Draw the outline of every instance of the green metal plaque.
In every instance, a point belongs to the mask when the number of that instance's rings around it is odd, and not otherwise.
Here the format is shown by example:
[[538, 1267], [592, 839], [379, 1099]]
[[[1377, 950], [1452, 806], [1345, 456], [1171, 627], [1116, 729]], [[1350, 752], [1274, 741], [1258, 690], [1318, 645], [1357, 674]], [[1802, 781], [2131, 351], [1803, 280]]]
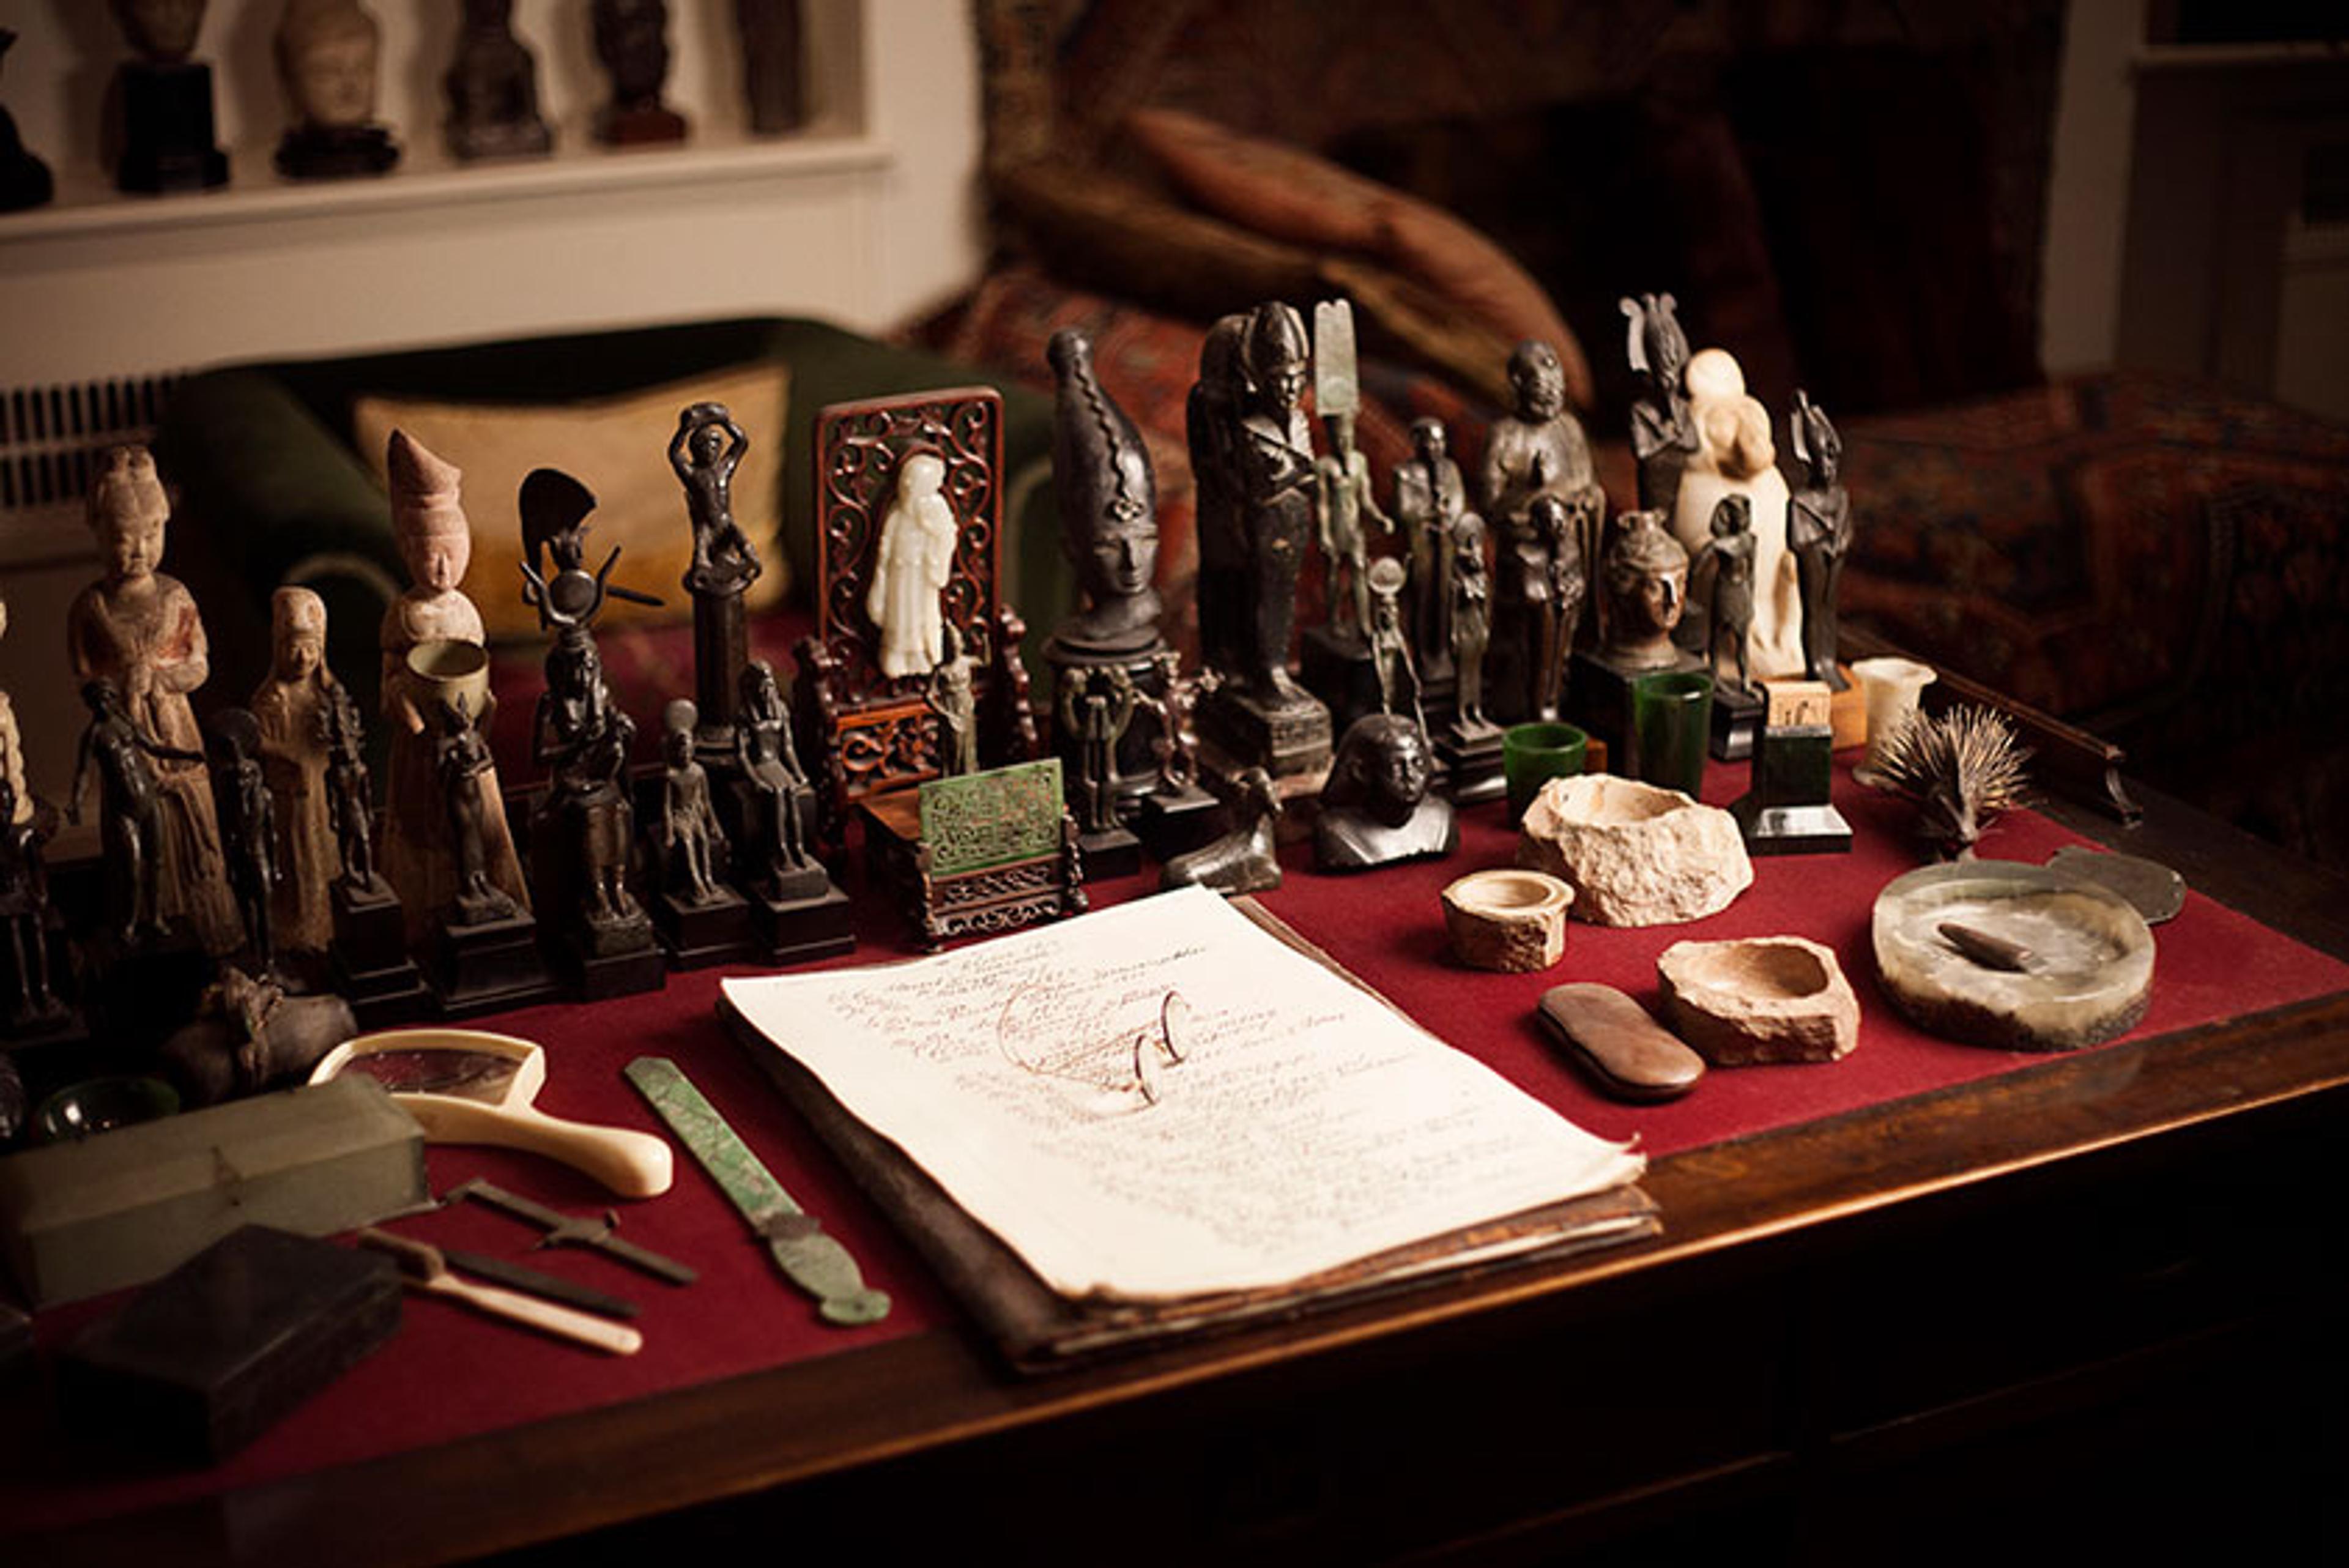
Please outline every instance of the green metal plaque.
[[947, 877], [1059, 853], [1061, 840], [1062, 795], [1061, 765], [1057, 757], [926, 782], [918, 786], [922, 840], [930, 850], [932, 877]]

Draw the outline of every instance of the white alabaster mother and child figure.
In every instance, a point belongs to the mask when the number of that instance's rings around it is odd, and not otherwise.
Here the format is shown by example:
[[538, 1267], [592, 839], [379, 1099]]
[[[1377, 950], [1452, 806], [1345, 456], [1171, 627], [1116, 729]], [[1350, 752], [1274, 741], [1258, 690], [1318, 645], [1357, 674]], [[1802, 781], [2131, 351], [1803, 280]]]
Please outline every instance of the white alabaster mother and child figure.
[[944, 592], [950, 580], [958, 535], [954, 514], [942, 491], [947, 467], [936, 452], [916, 448], [903, 458], [880, 532], [880, 542], [865, 601], [866, 612], [881, 634], [876, 658], [883, 674], [893, 680], [928, 675], [946, 659]]

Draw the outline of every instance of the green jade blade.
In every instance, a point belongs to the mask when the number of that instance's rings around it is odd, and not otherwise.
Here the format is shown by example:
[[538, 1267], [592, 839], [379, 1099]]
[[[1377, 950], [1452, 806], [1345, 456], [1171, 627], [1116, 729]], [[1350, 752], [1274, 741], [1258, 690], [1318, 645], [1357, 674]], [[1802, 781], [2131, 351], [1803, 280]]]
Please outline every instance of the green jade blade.
[[885, 1318], [891, 1305], [887, 1293], [864, 1286], [859, 1267], [842, 1244], [822, 1230], [821, 1222], [802, 1210], [671, 1059], [648, 1056], [630, 1062], [625, 1073], [770, 1247], [783, 1274], [819, 1303], [819, 1315], [827, 1323], [848, 1327]]

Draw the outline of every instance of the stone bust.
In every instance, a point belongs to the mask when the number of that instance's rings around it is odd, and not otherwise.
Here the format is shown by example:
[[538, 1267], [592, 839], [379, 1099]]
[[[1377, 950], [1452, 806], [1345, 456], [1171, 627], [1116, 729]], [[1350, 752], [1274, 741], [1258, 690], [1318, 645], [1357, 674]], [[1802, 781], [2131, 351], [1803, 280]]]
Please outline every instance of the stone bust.
[[1602, 573], [1608, 607], [1605, 659], [1620, 670], [1648, 670], [1670, 667], [1682, 661], [1671, 639], [1684, 612], [1690, 560], [1687, 551], [1668, 533], [1661, 511], [1634, 511], [1618, 518], [1603, 560]]
[[354, 0], [291, 0], [276, 36], [278, 65], [287, 91], [304, 125], [317, 130], [352, 130], [365, 126], [374, 118], [380, 30], [374, 17]]
[[1161, 604], [1154, 581], [1159, 538], [1154, 472], [1146, 449], [1128, 417], [1100, 386], [1093, 372], [1091, 340], [1081, 331], [1069, 327], [1053, 335], [1047, 354], [1058, 383], [1052, 461], [1065, 552], [1074, 568], [1089, 607], [1065, 622], [1056, 639], [1063, 648], [1084, 653], [1146, 652], [1158, 647]]
[[1458, 845], [1457, 823], [1451, 803], [1431, 791], [1432, 763], [1425, 736], [1415, 721], [1402, 715], [1372, 713], [1354, 722], [1340, 742], [1314, 829], [1315, 864], [1322, 871], [1361, 869], [1450, 854]]

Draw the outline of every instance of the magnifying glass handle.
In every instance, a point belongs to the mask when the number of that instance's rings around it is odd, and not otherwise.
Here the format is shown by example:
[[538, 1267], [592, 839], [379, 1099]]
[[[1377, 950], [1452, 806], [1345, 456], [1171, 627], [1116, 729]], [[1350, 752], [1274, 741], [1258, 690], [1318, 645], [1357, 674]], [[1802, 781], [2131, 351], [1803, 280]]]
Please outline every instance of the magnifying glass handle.
[[444, 1100], [427, 1107], [408, 1102], [433, 1140], [482, 1144], [535, 1152], [572, 1166], [624, 1198], [652, 1198], [667, 1190], [673, 1180], [673, 1154], [667, 1141], [657, 1136], [626, 1128], [595, 1126], [555, 1118], [532, 1109], [502, 1109]]

